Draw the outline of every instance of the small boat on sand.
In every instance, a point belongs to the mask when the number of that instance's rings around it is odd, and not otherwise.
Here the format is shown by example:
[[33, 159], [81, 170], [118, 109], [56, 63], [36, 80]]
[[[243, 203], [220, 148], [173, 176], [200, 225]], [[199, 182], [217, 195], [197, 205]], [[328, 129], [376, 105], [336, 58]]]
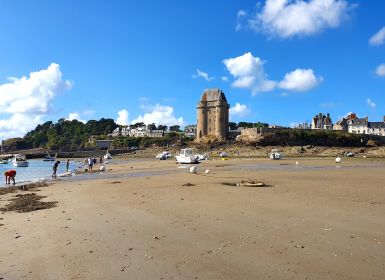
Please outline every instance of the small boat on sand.
[[277, 149], [273, 149], [270, 154], [269, 157], [270, 159], [277, 160], [281, 159], [281, 155], [278, 151]]
[[112, 159], [112, 155], [110, 154], [108, 150], [107, 149], [106, 155], [105, 153], [104, 158], [105, 160]]
[[184, 148], [186, 149], [182, 149], [179, 155], [176, 155], [175, 157], [178, 163], [187, 164], [192, 164], [197, 163], [199, 162], [197, 157], [193, 154], [193, 152], [191, 148]]
[[169, 151], [165, 151], [161, 153], [155, 156], [157, 157], [154, 158], [162, 160], [166, 160], [167, 158], [171, 158], [171, 153]]

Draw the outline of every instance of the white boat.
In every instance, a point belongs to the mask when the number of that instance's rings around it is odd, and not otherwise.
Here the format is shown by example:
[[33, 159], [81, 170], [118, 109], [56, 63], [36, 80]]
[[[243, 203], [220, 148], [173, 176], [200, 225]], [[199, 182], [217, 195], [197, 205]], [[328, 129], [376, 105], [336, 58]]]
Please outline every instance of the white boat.
[[228, 154], [227, 153], [223, 151], [224, 152], [220, 152], [219, 155], [219, 156], [224, 158], [228, 157]]
[[167, 151], [165, 151], [161, 153], [155, 156], [157, 157], [154, 158], [162, 160], [166, 160], [167, 158], [171, 158], [171, 153]]
[[48, 152], [45, 157], [44, 156], [43, 161], [55, 161], [55, 157], [50, 156], [50, 155]]
[[107, 151], [105, 155], [104, 154], [104, 159], [107, 160], [108, 159], [112, 159], [112, 155], [110, 154], [108, 150]]
[[200, 161], [204, 160], [208, 160], [209, 158], [209, 156], [207, 155], [197, 154], [193, 155]]
[[16, 154], [12, 160], [12, 162], [13, 166], [18, 167], [27, 167], [29, 166], [29, 162], [26, 159], [25, 155], [17, 154]]
[[1, 159], [0, 162], [0, 164], [8, 164], [8, 160], [6, 159]]
[[277, 160], [281, 159], [281, 155], [278, 151], [277, 149], [273, 149], [270, 154], [269, 157], [270, 159]]
[[184, 148], [186, 149], [182, 149], [179, 155], [176, 155], [175, 157], [178, 163], [182, 163], [189, 164], [198, 163], [198, 159], [197, 158], [193, 153], [192, 149], [190, 148]]

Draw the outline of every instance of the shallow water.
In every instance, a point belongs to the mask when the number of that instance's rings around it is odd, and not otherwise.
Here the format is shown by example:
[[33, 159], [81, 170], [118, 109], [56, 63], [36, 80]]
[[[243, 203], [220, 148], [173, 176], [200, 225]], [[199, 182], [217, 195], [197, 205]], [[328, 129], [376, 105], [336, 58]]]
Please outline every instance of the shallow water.
[[[7, 164], [0, 164], [0, 174], [3, 175], [4, 171], [12, 169], [17, 171], [15, 179], [17, 183], [21, 183], [26, 182], [43, 180], [51, 178], [54, 162], [44, 161], [40, 159], [33, 159], [28, 161], [30, 166], [26, 167], [14, 167], [11, 162]], [[62, 160], [58, 167], [57, 174], [62, 174], [66, 172], [65, 167], [66, 169], [66, 160]], [[70, 165], [69, 167], [72, 172], [78, 167], [78, 163], [70, 160]], [[5, 187], [5, 181], [4, 176], [0, 182], [0, 187]]]

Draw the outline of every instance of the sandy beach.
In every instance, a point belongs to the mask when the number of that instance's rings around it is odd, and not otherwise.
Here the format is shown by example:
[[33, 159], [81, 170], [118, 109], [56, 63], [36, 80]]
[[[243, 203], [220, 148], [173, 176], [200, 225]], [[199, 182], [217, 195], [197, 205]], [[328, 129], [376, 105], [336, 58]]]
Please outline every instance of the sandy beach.
[[[189, 174], [187, 166], [176, 165], [174, 160], [163, 161], [123, 159], [115, 164], [107, 165], [107, 172], [75, 177], [70, 180], [58, 180], [47, 186], [27, 191], [18, 191], [0, 196], [0, 207], [4, 207], [18, 194], [34, 193], [45, 197], [42, 201], [57, 201], [56, 207], [24, 213], [0, 212], [0, 279], [373, 279], [385, 279], [385, 159], [344, 158], [338, 167], [332, 158], [287, 158], [279, 161], [263, 159], [237, 159], [205, 161], [198, 166], [198, 174]], [[230, 186], [247, 179], [264, 182], [266, 187]], [[209, 174], [203, 173], [207, 169], [211, 170]]]

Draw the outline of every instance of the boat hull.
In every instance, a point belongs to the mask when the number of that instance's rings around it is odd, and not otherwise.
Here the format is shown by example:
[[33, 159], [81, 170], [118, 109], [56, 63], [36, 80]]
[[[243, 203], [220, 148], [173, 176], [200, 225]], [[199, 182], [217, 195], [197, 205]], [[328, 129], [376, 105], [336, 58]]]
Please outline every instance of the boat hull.
[[15, 162], [16, 161], [12, 162], [13, 166], [16, 167], [27, 167], [29, 166], [29, 162], [27, 161], [17, 161]]
[[177, 162], [183, 164], [193, 164], [198, 163], [198, 159], [194, 157], [179, 156], [175, 156]]

